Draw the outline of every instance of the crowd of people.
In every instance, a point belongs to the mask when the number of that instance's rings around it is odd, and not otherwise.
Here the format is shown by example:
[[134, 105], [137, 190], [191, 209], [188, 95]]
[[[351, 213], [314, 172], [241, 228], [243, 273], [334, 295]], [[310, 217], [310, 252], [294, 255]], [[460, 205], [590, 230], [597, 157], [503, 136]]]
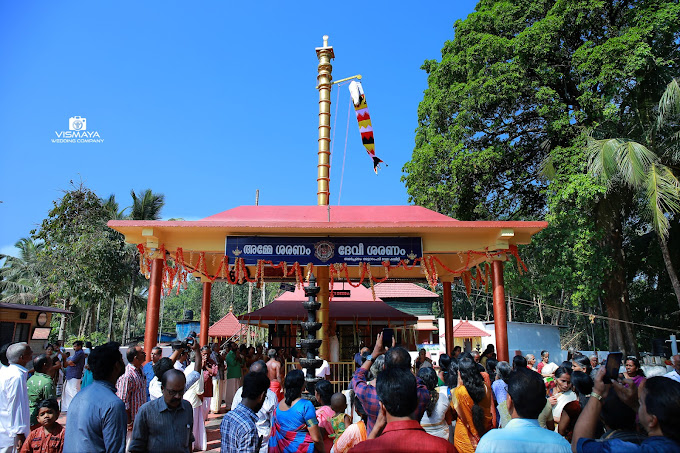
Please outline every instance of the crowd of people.
[[[385, 347], [379, 334], [372, 350], [364, 347], [354, 356], [357, 366], [348, 388], [334, 391], [327, 361], [317, 370], [317, 380], [306, 376], [299, 364], [299, 352], [251, 347], [233, 342], [200, 346], [194, 339], [175, 345], [167, 358], [160, 347], [153, 348], [150, 362], [138, 344], [124, 349], [126, 365], [119, 344], [111, 342], [93, 348], [74, 341], [72, 356], [57, 344], [36, 355], [26, 343], [9, 344], [0, 374], [0, 452], [186, 452], [207, 450], [206, 423], [209, 413], [225, 413], [220, 424], [220, 447], [223, 452], [440, 452], [635, 452], [680, 452], [680, 356], [673, 356], [674, 371], [662, 376], [645, 376], [637, 357], [625, 358], [625, 371], [616, 379], [610, 379], [596, 357], [575, 354], [559, 365], [550, 361], [550, 352], [542, 351], [539, 358], [516, 351], [511, 363], [497, 360], [493, 346], [480, 351], [463, 352], [457, 347], [434, 362], [422, 349], [414, 362], [403, 347]], [[66, 427], [57, 422], [62, 412], [67, 412]], [[294, 362], [286, 371], [285, 360]]]

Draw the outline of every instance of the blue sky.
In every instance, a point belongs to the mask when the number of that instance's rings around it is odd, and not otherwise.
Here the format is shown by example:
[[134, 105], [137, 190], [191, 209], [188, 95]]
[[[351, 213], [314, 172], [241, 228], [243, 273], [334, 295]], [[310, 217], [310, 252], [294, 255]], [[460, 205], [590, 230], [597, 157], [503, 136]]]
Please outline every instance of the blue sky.
[[[0, 179], [0, 253], [13, 253], [13, 244], [41, 222], [63, 190], [81, 181], [103, 198], [115, 193], [122, 208], [130, 204], [130, 190], [151, 189], [166, 195], [163, 218], [199, 219], [240, 205], [253, 204], [257, 188], [263, 205], [316, 205], [318, 94], [315, 88], [317, 60], [315, 52], [325, 33], [334, 49], [333, 76], [335, 80], [360, 73], [373, 123], [377, 155], [387, 163], [376, 177], [361, 141], [353, 110], [348, 119], [349, 95], [346, 85], [332, 91], [331, 126], [335, 125], [331, 177], [331, 205], [401, 205], [409, 201], [400, 177], [413, 149], [418, 106], [427, 85], [425, 72], [419, 69], [425, 59], [439, 59], [445, 41], [453, 38], [453, 24], [473, 11], [476, 1], [459, 0], [425, 5], [401, 1], [330, 4], [322, 15], [318, 2], [17, 2], [0, 2]], [[87, 130], [98, 132], [104, 143], [53, 143], [55, 132], [68, 131], [68, 118], [75, 116], [87, 118]], [[340, 201], [339, 195], [346, 134], [347, 143]]]

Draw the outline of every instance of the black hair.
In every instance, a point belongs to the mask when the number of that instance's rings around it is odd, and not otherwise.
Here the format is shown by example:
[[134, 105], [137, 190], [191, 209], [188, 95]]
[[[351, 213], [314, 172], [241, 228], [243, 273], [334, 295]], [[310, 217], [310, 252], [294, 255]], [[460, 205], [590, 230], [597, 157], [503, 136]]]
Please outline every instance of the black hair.
[[459, 369], [464, 386], [473, 401], [472, 413], [473, 423], [480, 437], [487, 432], [485, 421], [485, 416], [484, 411], [479, 404], [486, 397], [486, 390], [483, 378], [478, 370], [475, 362], [470, 359], [464, 359], [459, 362]]
[[434, 410], [438, 401], [439, 393], [436, 389], [437, 384], [438, 380], [437, 374], [433, 368], [429, 367], [421, 367], [418, 371], [417, 375], [424, 383], [428, 390], [430, 394], [430, 399], [426, 410], [429, 417]]
[[[73, 342], [73, 346], [74, 346], [78, 345], [82, 347], [83, 345], [83, 341], [77, 340]], [[89, 364], [89, 361], [88, 362]]]
[[486, 369], [489, 375], [491, 376], [495, 376], [498, 362], [496, 359], [487, 359], [486, 364]]
[[1, 363], [6, 366], [9, 366], [9, 362], [6, 355], [8, 347], [14, 343], [8, 343], [4, 345], [3, 344], [0, 348], [0, 363]]
[[516, 370], [520, 368], [527, 368], [527, 362], [526, 358], [520, 355], [516, 355], [515, 357], [514, 355], [512, 362], [512, 366], [513, 370]]
[[449, 365], [448, 374], [447, 385], [449, 389], [453, 389], [458, 386], [458, 374], [459, 366], [458, 368], [459, 361], [456, 359], [452, 359]]
[[542, 350], [540, 354], [541, 358], [542, 358], [547, 354], [549, 354], [549, 351], [545, 350]]
[[572, 373], [571, 368], [568, 368], [564, 366], [561, 366], [557, 368], [554, 374], [555, 378], [556, 379], [566, 373], [567, 374], [571, 375]]
[[304, 373], [300, 370], [293, 370], [288, 372], [286, 376], [284, 381], [285, 395], [285, 401], [288, 406], [291, 406], [292, 402], [293, 401], [301, 396], [303, 388], [305, 384], [305, 380]]
[[161, 385], [163, 389], [167, 386], [167, 381], [170, 377], [175, 376], [179, 377], [180, 375], [185, 381], [185, 385], [186, 383], [186, 377], [182, 371], [173, 368], [171, 369], [166, 371], [162, 376], [160, 380], [161, 381]]
[[152, 365], [153, 370], [156, 377], [160, 381], [165, 372], [169, 370], [174, 368], [173, 362], [170, 358], [166, 357], [162, 357], [156, 364]]
[[461, 351], [461, 347], [459, 346], [455, 346], [452, 351], [455, 354], [456, 351]]
[[493, 353], [495, 352], [495, 348], [493, 344], [488, 344], [484, 351], [483, 353], [482, 351], [482, 356], [483, 356], [489, 353]]
[[661, 376], [648, 378], [644, 385], [645, 393], [645, 409], [648, 414], [656, 416], [658, 421], [659, 426], [664, 436], [671, 439], [676, 442], [680, 442], [680, 430], [677, 429], [680, 425], [680, 383], [672, 379]]
[[42, 373], [45, 366], [49, 360], [50, 358], [45, 354], [40, 354], [33, 359], [33, 367], [35, 372], [39, 372]]
[[571, 373], [571, 381], [572, 387], [577, 394], [586, 396], [592, 392], [593, 385], [593, 381], [591, 377], [586, 373], [581, 371], [575, 371]]
[[511, 365], [506, 361], [499, 361], [496, 367], [496, 376], [507, 384], [511, 373], [513, 371]]
[[443, 379], [445, 383], [448, 379], [448, 369], [452, 359], [449, 355], [444, 353], [439, 356], [439, 362], [440, 370], [443, 374]]
[[41, 408], [48, 408], [55, 412], [56, 416], [58, 417], [60, 413], [60, 409], [59, 404], [55, 398], [49, 398], [51, 399], [47, 399], [40, 401], [37, 407], [37, 414]]
[[329, 381], [325, 380], [321, 380], [316, 383], [315, 389], [321, 399], [318, 404], [325, 405], [330, 405], [332, 396], [334, 392], [332, 385]]
[[563, 361], [560, 366], [559, 368], [563, 368], [567, 369], [570, 375], [573, 369], [573, 368], [571, 360], [567, 360], [569, 361]]
[[590, 363], [590, 359], [585, 355], [581, 354], [577, 354], [572, 357], [572, 362], [576, 362], [578, 364], [582, 367], [586, 369], [586, 373], [590, 374], [592, 371], [592, 364]]
[[120, 361], [122, 361], [122, 356], [119, 349], [120, 348], [120, 344], [116, 342], [109, 342], [92, 349], [88, 359], [88, 364], [93, 376], [93, 380], [108, 380], [112, 373], [116, 364]]
[[91, 341], [86, 341], [85, 343], [85, 347], [88, 348], [92, 348], [92, 346], [93, 346]]
[[524, 367], [512, 371], [508, 379], [508, 393], [512, 400], [513, 405], [519, 416], [526, 419], [537, 419], [539, 415], [546, 405], [545, 386], [543, 379], [539, 374]]
[[401, 347], [392, 347], [384, 354], [385, 358], [385, 368], [396, 367], [409, 370], [411, 366], [411, 359], [409, 354], [407, 350]]
[[128, 363], [132, 364], [133, 361], [137, 355], [138, 352], [136, 344], [135, 346], [131, 346], [127, 349], [126, 354], [126, 356]]
[[252, 373], [252, 372], [245, 375], [243, 379], [242, 394], [242, 398], [252, 400], [256, 399], [266, 392], [270, 385], [270, 381], [266, 374], [261, 372]]
[[352, 400], [352, 405], [354, 409], [361, 418], [364, 419], [368, 416], [361, 402], [356, 394], [354, 394]]
[[630, 357], [626, 357], [624, 361], [625, 366], [625, 362], [629, 361], [629, 360], [633, 362], [637, 369], [636, 374], [644, 377], [645, 376], [644, 372], [641, 367], [639, 360], [636, 357], [632, 356], [628, 356]]
[[410, 415], [416, 410], [418, 403], [416, 380], [415, 376], [408, 370], [400, 367], [387, 368], [379, 374], [376, 381], [376, 390], [379, 398], [388, 413], [394, 417], [405, 417]]
[[604, 399], [601, 412], [601, 417], [606, 427], [612, 430], [623, 430], [632, 432], [636, 431], [636, 411], [619, 399], [615, 391], [610, 390], [606, 398]]

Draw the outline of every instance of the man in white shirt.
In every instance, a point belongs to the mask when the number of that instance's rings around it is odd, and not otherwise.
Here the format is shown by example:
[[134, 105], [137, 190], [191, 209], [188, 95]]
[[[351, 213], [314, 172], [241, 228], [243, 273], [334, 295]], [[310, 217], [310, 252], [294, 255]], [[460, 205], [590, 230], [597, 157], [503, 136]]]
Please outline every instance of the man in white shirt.
[[680, 355], [674, 355], [671, 359], [673, 364], [674, 370], [664, 375], [664, 377], [670, 378], [676, 381], [680, 382]]
[[9, 346], [6, 353], [9, 366], [0, 368], [0, 453], [8, 453], [19, 452], [30, 431], [30, 419], [29, 402], [27, 388], [27, 376], [28, 372], [25, 366], [32, 358], [33, 353], [28, 343], [20, 342]]
[[[256, 415], [257, 417], [256, 425], [259, 434], [262, 438], [260, 453], [267, 453], [268, 449], [268, 441], [270, 436], [271, 426], [271, 418], [274, 410], [277, 405], [278, 401], [276, 394], [270, 389], [268, 389], [262, 406]], [[267, 367], [264, 361], [258, 360], [251, 365], [249, 369], [251, 373], [267, 373]], [[242, 387], [236, 391], [232, 403], [231, 410], [235, 410], [242, 400]]]

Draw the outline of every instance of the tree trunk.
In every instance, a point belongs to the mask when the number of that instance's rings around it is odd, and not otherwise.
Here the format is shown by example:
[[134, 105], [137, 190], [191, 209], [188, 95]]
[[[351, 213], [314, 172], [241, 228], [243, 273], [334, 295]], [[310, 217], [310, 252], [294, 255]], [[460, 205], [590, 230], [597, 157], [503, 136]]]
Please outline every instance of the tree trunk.
[[[58, 340], [62, 341], [63, 342], [64, 340], [66, 323], [66, 319], [67, 315], [66, 314], [62, 314], [61, 316], [59, 332], [58, 336]], [[64, 310], [68, 310], [68, 302], [65, 298], [64, 301]]]
[[249, 282], [248, 285], [248, 300], [247, 305], [248, 313], [252, 312], [252, 303], [253, 287], [253, 283]]
[[609, 317], [614, 319], [609, 320], [609, 351], [621, 351], [625, 354], [637, 356], [638, 352], [635, 330], [631, 322], [631, 316], [625, 269], [625, 256], [623, 248], [623, 209], [616, 194], [611, 194], [598, 205], [598, 225], [604, 233], [603, 250], [609, 253], [612, 261], [612, 268], [602, 287], [604, 293], [603, 300]]
[[125, 343], [130, 335], [129, 328], [131, 314], [132, 302], [134, 295], [134, 289], [136, 284], [137, 274], [138, 271], [135, 269], [132, 274], [131, 283], [130, 288], [129, 295], [126, 307], [126, 312], [124, 325], [122, 342]]
[[563, 312], [561, 309], [564, 305], [566, 298], [564, 289], [562, 289], [561, 292], [560, 300], [559, 304], [560, 310], [557, 311], [557, 316], [553, 318], [554, 320], [554, 324], [559, 326], [562, 318], [562, 314]]
[[540, 296], [535, 297], [536, 302], [537, 300], [539, 314], [540, 318], [540, 323], [543, 324], [544, 324], [544, 320], [543, 315], [541, 301], [541, 296], [539, 295]]
[[107, 337], [109, 342], [114, 341], [113, 338], [113, 322], [115, 303], [115, 297], [111, 299], [111, 304], [109, 316], [108, 332]]
[[673, 289], [677, 299], [679, 308], [680, 308], [680, 281], [674, 267], [672, 262], [671, 257], [666, 240], [662, 236], [657, 235], [662, 253], [664, 261], [665, 266], [673, 287]]

